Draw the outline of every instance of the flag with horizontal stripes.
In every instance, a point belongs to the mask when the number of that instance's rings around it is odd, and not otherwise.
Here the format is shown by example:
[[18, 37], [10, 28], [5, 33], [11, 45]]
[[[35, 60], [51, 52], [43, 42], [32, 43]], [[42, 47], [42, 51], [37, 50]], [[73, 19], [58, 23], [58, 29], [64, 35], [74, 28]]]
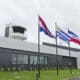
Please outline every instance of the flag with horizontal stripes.
[[71, 37], [71, 42], [73, 42], [79, 44], [80, 44], [80, 40], [78, 35], [72, 31], [68, 29], [68, 33]]
[[44, 20], [39, 16], [39, 22], [40, 32], [44, 32], [45, 34], [51, 38], [55, 38], [53, 34], [51, 33], [46, 24]]
[[78, 38], [80, 37], [75, 33], [72, 31], [68, 29], [68, 33], [71, 37]]
[[72, 39], [71, 38], [69, 35], [66, 35], [68, 34], [63, 31], [59, 31], [58, 33], [57, 31], [57, 35], [60, 39], [65, 41], [68, 42]]
[[56, 37], [57, 35], [60, 39], [65, 41], [68, 42], [71, 40], [71, 37], [66, 33], [58, 27], [56, 23], [55, 22], [56, 28]]

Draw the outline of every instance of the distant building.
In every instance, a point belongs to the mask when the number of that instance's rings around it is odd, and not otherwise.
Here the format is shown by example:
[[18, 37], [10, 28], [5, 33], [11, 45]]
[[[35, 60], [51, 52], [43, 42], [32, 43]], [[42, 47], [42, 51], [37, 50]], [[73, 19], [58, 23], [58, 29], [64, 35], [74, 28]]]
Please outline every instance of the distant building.
[[[5, 30], [5, 37], [0, 37], [0, 68], [5, 68], [7, 71], [7, 69], [9, 66], [12, 70], [15, 67], [17, 71], [19, 67], [21, 69], [23, 70], [24, 69], [26, 70], [35, 69], [37, 68], [38, 50], [38, 45], [36, 44], [25, 41], [26, 40], [26, 36], [24, 36], [24, 34], [26, 30], [24, 27], [17, 25], [19, 26], [15, 25], [10, 25], [12, 26], [7, 26]], [[58, 53], [59, 51], [58, 58], [59, 68], [61, 69], [65, 68], [69, 68], [69, 66], [70, 64], [72, 68], [76, 68], [80, 69], [80, 49], [71, 48], [71, 57], [69, 57], [69, 51], [68, 47], [62, 46], [58, 46]], [[57, 64], [56, 61], [56, 46], [55, 44], [43, 43], [44, 44], [40, 46], [40, 65], [41, 63], [40, 68], [43, 69], [55, 69]]]

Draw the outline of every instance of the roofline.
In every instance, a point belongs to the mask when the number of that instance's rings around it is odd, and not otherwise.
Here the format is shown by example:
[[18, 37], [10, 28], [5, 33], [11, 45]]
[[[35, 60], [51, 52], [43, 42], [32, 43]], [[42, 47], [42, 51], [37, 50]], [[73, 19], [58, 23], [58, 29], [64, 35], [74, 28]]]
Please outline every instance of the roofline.
[[[56, 47], [56, 44], [54, 44], [43, 42], [43, 46], [44, 45], [52, 47]], [[60, 45], [57, 45], [58, 48], [69, 50], [69, 47], [64, 46]], [[70, 47], [71, 51], [80, 52], [80, 49]]]

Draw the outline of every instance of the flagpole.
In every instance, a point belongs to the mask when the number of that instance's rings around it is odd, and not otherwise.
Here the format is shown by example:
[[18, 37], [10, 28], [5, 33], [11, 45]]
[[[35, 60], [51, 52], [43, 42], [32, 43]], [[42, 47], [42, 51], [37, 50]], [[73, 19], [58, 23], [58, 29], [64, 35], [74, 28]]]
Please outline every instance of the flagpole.
[[[71, 50], [70, 45], [70, 41], [68, 42], [69, 52], [69, 56], [71, 59]], [[69, 65], [70, 69], [70, 73], [72, 73], [72, 68], [71, 67], [72, 63], [71, 65], [71, 61], [70, 59]]]
[[39, 19], [39, 14], [38, 16], [38, 59], [37, 57], [38, 61], [38, 67], [37, 70], [38, 68], [37, 80], [40, 80], [40, 32]]
[[57, 76], [59, 73], [58, 66], [59, 68], [58, 63], [58, 52], [57, 41], [57, 25], [55, 21], [55, 28], [56, 40], [56, 64]]

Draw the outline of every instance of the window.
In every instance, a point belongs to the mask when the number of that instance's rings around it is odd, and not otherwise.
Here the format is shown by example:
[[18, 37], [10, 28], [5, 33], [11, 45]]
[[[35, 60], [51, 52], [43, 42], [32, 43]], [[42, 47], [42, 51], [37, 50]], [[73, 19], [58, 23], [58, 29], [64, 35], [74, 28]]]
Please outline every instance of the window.
[[9, 35], [9, 27], [6, 27], [5, 32], [5, 37], [8, 37]]
[[12, 64], [28, 64], [28, 55], [16, 54], [12, 54]]
[[34, 56], [34, 64], [37, 64], [37, 56]]
[[[30, 64], [37, 64], [38, 62], [38, 57], [36, 56], [30, 56]], [[40, 56], [40, 64], [47, 64], [48, 62], [48, 58], [43, 56]]]
[[16, 54], [12, 54], [12, 64], [17, 64], [17, 55]]
[[13, 30], [14, 32], [23, 33], [24, 35], [25, 28], [18, 26], [13, 26]]
[[23, 56], [20, 54], [18, 54], [18, 64], [23, 64]]
[[44, 64], [44, 57], [42, 56], [40, 56], [40, 64]]
[[30, 56], [30, 64], [37, 64], [37, 56]]
[[28, 55], [23, 55], [23, 64], [28, 64]]
[[30, 56], [30, 64], [34, 64], [34, 56]]
[[45, 64], [48, 64], [48, 57], [44, 57]]

